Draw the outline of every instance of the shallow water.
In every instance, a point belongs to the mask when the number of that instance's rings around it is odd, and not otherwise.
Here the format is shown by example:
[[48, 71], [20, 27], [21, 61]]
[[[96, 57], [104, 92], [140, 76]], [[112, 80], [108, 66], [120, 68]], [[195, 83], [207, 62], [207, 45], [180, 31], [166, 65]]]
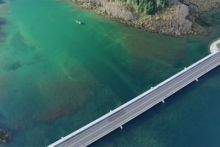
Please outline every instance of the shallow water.
[[[6, 146], [12, 147], [17, 146], [45, 146], [72, 132], [124, 103], [159, 83], [198, 60], [209, 54], [209, 46], [214, 39], [220, 36], [219, 24], [215, 23], [211, 29], [216, 31], [208, 37], [201, 37], [197, 39], [190, 37], [181, 39], [149, 33], [114, 22], [87, 10], [81, 10], [77, 6], [54, 0], [9, 0], [4, 5], [4, 17], [7, 21], [4, 30], [3, 42], [0, 48], [0, 127], [13, 132], [13, 137]], [[217, 68], [200, 79], [169, 98], [164, 105], [160, 104], [124, 126], [124, 130], [117, 130], [90, 146], [208, 146], [220, 146], [218, 136], [220, 136], [219, 125], [219, 93], [218, 95], [220, 69]], [[83, 21], [83, 25], [78, 25], [75, 20]]]

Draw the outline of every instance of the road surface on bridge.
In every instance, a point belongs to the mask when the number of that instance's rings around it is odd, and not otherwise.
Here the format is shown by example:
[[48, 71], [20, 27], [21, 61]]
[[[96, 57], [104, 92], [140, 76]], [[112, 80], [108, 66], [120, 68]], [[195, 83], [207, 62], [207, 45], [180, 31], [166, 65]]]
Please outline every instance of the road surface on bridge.
[[86, 146], [92, 143], [102, 137], [113, 131], [144, 112], [159, 103], [163, 101], [168, 97], [194, 81], [197, 81], [197, 79], [220, 64], [220, 52], [216, 52], [215, 54], [210, 55], [206, 58], [199, 61], [192, 66], [183, 70], [183, 71], [178, 74], [171, 79], [162, 83], [157, 86], [153, 88], [148, 92], [137, 99], [133, 101], [126, 105], [122, 105], [121, 108], [108, 113], [105, 117], [100, 120], [94, 122], [75, 133], [73, 133], [54, 143], [48, 146], [51, 147], [57, 146], [66, 147], [80, 147]]

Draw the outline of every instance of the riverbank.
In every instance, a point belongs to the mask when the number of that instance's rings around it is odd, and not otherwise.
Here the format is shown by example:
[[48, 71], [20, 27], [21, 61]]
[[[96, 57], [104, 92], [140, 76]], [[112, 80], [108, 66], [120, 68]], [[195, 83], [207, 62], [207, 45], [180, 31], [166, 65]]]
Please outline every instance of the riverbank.
[[[93, 2], [89, 2], [82, 0], [70, 0], [73, 2], [78, 4], [81, 8], [86, 9], [91, 9], [98, 14], [99, 14], [124, 24], [138, 28], [149, 32], [156, 33], [178, 37], [182, 37], [183, 35], [194, 34], [200, 34], [199, 31], [195, 32], [192, 28], [192, 22], [187, 19], [187, 16], [189, 12], [189, 10], [185, 5], [181, 4], [177, 7], [175, 5], [171, 5], [167, 7], [162, 9], [154, 14], [153, 15], [139, 14], [132, 12], [132, 10], [127, 8], [124, 4], [120, 3], [109, 2], [105, 2], [105, 4], [101, 3]], [[181, 14], [183, 10], [187, 12], [182, 15], [183, 14]]]
[[[98, 1], [76, 0], [68, 0], [78, 4], [81, 8], [86, 9], [90, 9], [94, 10], [97, 14], [104, 15], [104, 16], [119, 22], [144, 30], [149, 32], [162, 34], [176, 37], [180, 37], [191, 34], [198, 35], [202, 35], [204, 36], [209, 34], [209, 31], [203, 26], [197, 23], [197, 19], [200, 13], [205, 13], [203, 12], [209, 11], [213, 8], [219, 8], [219, 1], [213, 2], [206, 2], [202, 3], [201, 1], [192, 1], [188, 2], [187, 0], [183, 1], [183, 3], [177, 2], [179, 3], [172, 3], [163, 8], [155, 13], [150, 15], [133, 12], [132, 8], [129, 8], [125, 3], [115, 2], [110, 2], [104, 1], [102, 2]], [[208, 5], [208, 9], [203, 9], [204, 4]], [[189, 13], [193, 13], [190, 16]], [[193, 2], [195, 3], [193, 6]], [[195, 8], [193, 7], [198, 6]]]
[[216, 41], [211, 44], [210, 48], [210, 52], [213, 53], [220, 49], [219, 47], [218, 47], [220, 43], [220, 39]]

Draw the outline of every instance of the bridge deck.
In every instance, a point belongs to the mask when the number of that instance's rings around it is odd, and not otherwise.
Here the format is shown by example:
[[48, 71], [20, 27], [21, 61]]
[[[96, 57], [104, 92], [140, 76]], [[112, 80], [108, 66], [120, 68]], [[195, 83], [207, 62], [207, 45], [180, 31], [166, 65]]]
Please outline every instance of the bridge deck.
[[197, 79], [220, 64], [220, 52], [214, 54], [200, 63], [193, 67], [185, 70], [184, 72], [177, 76], [173, 79], [159, 86], [154, 88], [151, 92], [146, 94], [136, 101], [119, 110], [116, 112], [112, 112], [112, 114], [106, 118], [85, 129], [74, 135], [66, 137], [50, 145], [49, 147], [55, 146], [70, 147], [77, 147], [86, 146], [97, 140], [102, 137], [114, 130], [118, 128], [122, 125], [144, 112], [176, 92]]

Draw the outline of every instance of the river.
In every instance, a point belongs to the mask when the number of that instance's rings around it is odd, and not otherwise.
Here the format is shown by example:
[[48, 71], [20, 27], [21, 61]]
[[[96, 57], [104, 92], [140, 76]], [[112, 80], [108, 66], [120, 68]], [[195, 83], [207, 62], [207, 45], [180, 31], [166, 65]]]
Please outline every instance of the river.
[[[220, 36], [219, 10], [208, 15], [211, 23], [210, 29], [213, 33], [207, 37], [195, 37], [175, 38], [146, 32], [113, 21], [100, 16], [89, 10], [82, 10], [75, 5], [55, 0], [9, 0], [0, 7], [4, 10], [1, 14], [6, 21], [2, 31], [0, 47], [0, 128], [10, 131], [14, 135], [4, 147], [46, 146], [74, 131], [147, 90], [200, 59], [209, 54], [209, 45]], [[220, 67], [215, 69], [192, 84], [167, 99], [165, 104], [159, 104], [142, 115], [125, 125], [122, 130], [117, 130], [96, 142], [90, 146], [119, 147], [147, 146], [156, 147], [179, 146], [220, 146], [220, 116], [220, 95], [219, 90], [220, 76]], [[83, 21], [82, 25], [76, 24], [76, 20]]]

